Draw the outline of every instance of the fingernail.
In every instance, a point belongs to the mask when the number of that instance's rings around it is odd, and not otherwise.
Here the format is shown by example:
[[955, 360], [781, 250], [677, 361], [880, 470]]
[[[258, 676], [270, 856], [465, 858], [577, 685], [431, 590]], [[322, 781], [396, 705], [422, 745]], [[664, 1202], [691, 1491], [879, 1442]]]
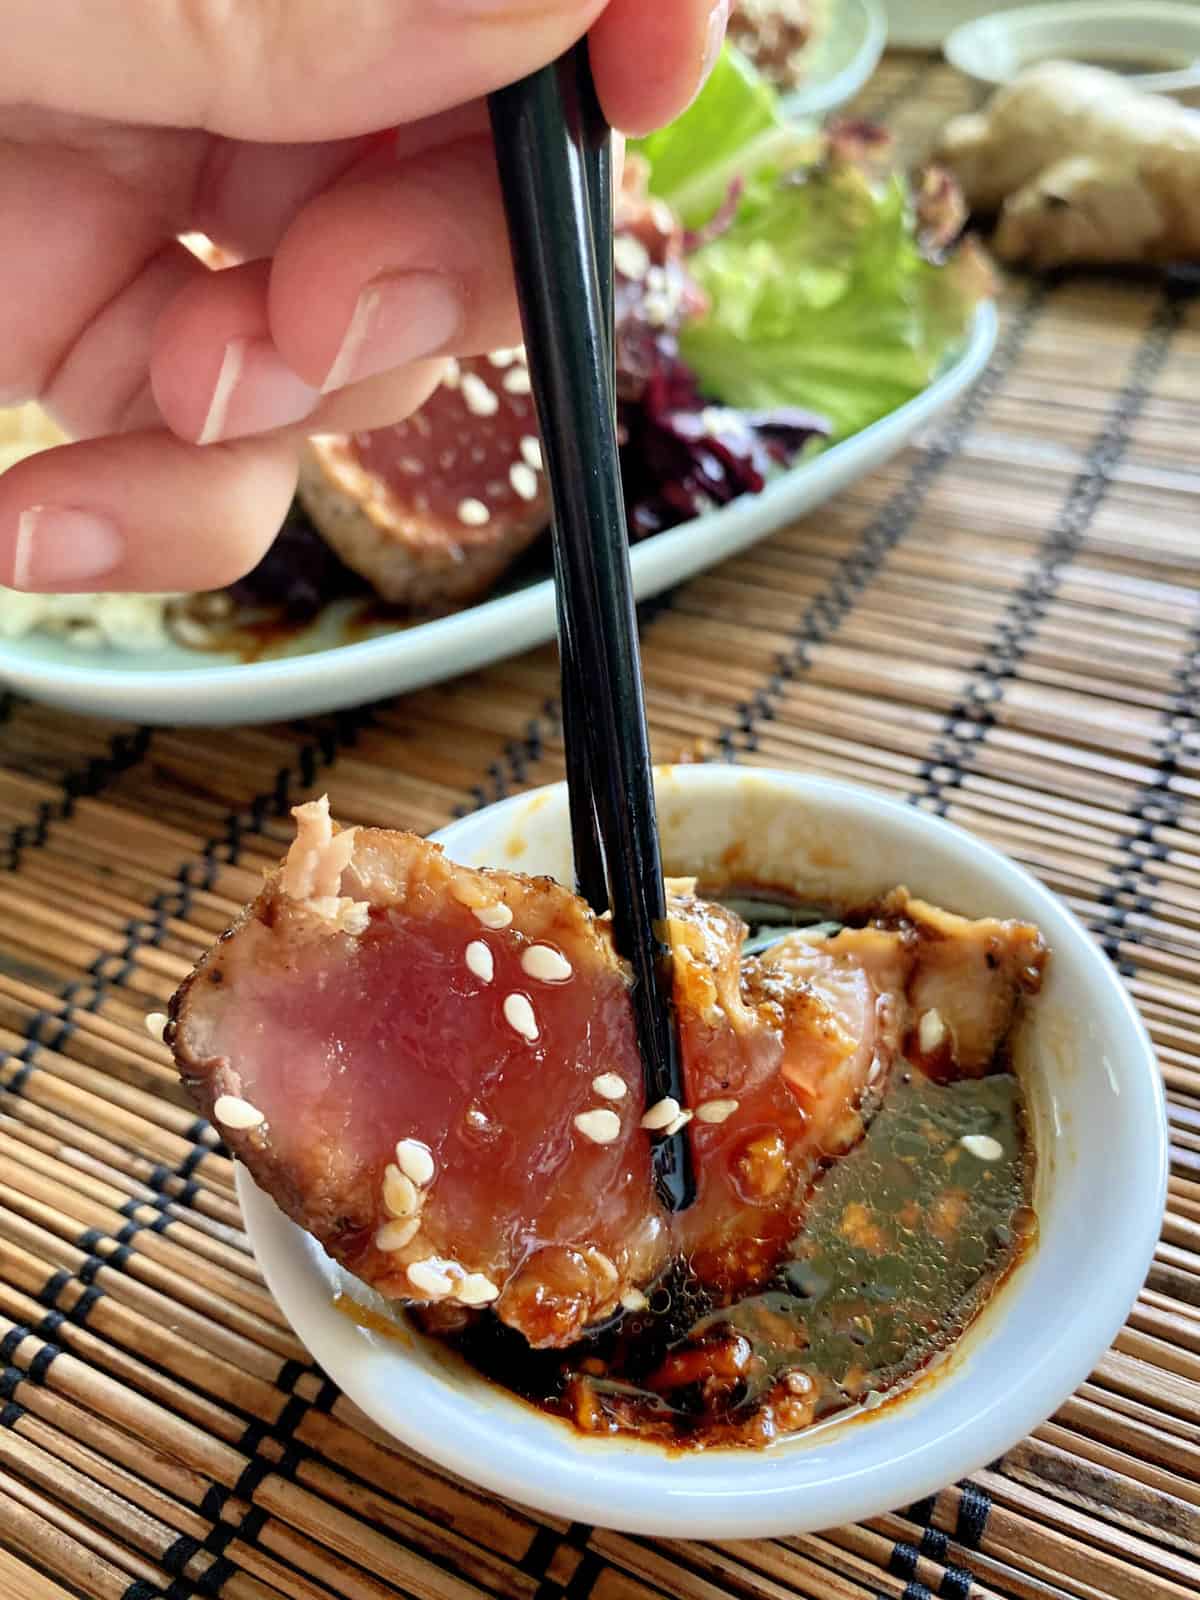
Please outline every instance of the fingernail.
[[441, 7], [451, 12], [474, 16], [490, 17], [500, 13], [517, 22], [525, 20], [532, 16], [563, 8], [563, 0], [556, 4], [551, 0], [437, 0]]
[[41, 505], [28, 508], [19, 516], [10, 587], [27, 593], [85, 591], [118, 568], [125, 556], [125, 541], [117, 525], [105, 516], [76, 508]]
[[724, 40], [731, 7], [731, 0], [715, 0], [708, 17], [700, 80], [696, 93], [700, 93], [717, 62]]
[[198, 443], [204, 446], [221, 440], [269, 431], [304, 419], [312, 413], [320, 399], [319, 392], [301, 380], [281, 359], [269, 340], [261, 338], [233, 339], [226, 346]]
[[443, 349], [457, 331], [462, 321], [462, 301], [454, 281], [439, 273], [408, 271], [384, 274], [370, 282], [361, 293], [341, 345], [321, 390], [325, 394], [376, 374], [434, 355]]

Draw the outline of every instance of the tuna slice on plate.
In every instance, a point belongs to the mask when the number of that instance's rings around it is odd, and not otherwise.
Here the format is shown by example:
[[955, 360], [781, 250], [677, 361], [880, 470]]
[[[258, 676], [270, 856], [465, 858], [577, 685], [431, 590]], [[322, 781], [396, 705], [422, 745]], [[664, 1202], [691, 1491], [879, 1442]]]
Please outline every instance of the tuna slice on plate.
[[[173, 998], [167, 1038], [187, 1087], [259, 1184], [340, 1262], [387, 1297], [421, 1302], [452, 1320], [488, 1306], [536, 1346], [563, 1345], [623, 1306], [633, 1308], [671, 1262], [684, 1255], [704, 1280], [732, 1293], [766, 1280], [793, 1238], [814, 1172], [856, 1143], [901, 1052], [952, 1063], [961, 1036], [972, 1059], [1003, 1036], [1021, 990], [1037, 987], [1043, 951], [1036, 932], [1017, 924], [952, 919], [896, 891], [878, 920], [824, 939], [792, 934], [762, 957], [741, 957], [745, 925], [682, 881], [670, 885], [670, 937], [675, 959], [675, 992], [690, 1111], [644, 1105], [626, 965], [613, 949], [610, 925], [554, 880], [461, 867], [418, 835], [362, 828], [335, 831], [325, 800], [297, 807], [298, 834], [285, 862]], [[691, 1140], [700, 1191], [695, 1205], [677, 1218], [663, 1213], [651, 1182], [651, 1140], [682, 1126]]]
[[524, 352], [512, 350], [448, 364], [442, 382], [416, 414], [398, 425], [358, 435], [317, 437], [310, 442], [301, 470], [300, 498], [318, 530], [346, 564], [369, 581], [385, 601], [420, 608], [467, 603], [486, 591], [549, 523], [549, 500]]

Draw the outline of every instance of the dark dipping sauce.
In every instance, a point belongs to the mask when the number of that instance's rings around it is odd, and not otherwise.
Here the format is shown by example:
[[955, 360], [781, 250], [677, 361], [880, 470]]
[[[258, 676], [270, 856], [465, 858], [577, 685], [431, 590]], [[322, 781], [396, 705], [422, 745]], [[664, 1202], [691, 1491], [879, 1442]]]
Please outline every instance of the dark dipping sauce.
[[[760, 1293], [724, 1300], [677, 1260], [650, 1293], [646, 1310], [623, 1313], [566, 1349], [537, 1350], [489, 1313], [445, 1339], [477, 1372], [535, 1405], [595, 1434], [632, 1433], [686, 1450], [716, 1445], [757, 1447], [859, 1405], [873, 1410], [958, 1339], [1037, 1236], [1032, 1204], [1034, 1159], [1021, 1087], [1002, 1048], [986, 1076], [941, 1083], [905, 1060], [895, 1063], [882, 1103], [856, 1147], [817, 1173], [799, 1237], [775, 1276]], [[988, 1160], [961, 1141], [983, 1135]]]

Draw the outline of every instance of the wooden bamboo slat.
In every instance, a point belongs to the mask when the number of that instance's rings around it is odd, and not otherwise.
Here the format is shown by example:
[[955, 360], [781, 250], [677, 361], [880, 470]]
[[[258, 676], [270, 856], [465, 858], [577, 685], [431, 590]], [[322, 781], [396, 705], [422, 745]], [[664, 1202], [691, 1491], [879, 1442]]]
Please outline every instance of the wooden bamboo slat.
[[[0, 1595], [25, 1600], [330, 1600], [664, 1600], [1182, 1600], [1200, 1593], [1200, 564], [1195, 532], [1200, 478], [1200, 298], [1162, 279], [1071, 274], [1005, 285], [1000, 349], [976, 393], [901, 456], [815, 513], [646, 608], [642, 642], [654, 754], [662, 761], [721, 759], [836, 775], [948, 817], [1030, 866], [1078, 914], [1123, 975], [1154, 1039], [1167, 1091], [1173, 1167], [1155, 1263], [1123, 1330], [1079, 1391], [999, 1462], [929, 1499], [859, 1525], [791, 1539], [713, 1543], [645, 1540], [540, 1517], [451, 1479], [386, 1437], [315, 1368], [268, 1295], [241, 1226], [227, 1154], [181, 1093], [166, 1052], [142, 1026], [287, 846], [290, 806], [325, 790], [343, 821], [431, 830], [476, 807], [563, 775], [556, 658], [550, 647], [394, 701], [294, 725], [204, 733], [91, 721], [3, 696], [0, 710]], [[929, 57], [888, 56], [859, 109], [888, 118], [902, 151], [917, 157], [942, 119], [975, 103], [974, 89]]]

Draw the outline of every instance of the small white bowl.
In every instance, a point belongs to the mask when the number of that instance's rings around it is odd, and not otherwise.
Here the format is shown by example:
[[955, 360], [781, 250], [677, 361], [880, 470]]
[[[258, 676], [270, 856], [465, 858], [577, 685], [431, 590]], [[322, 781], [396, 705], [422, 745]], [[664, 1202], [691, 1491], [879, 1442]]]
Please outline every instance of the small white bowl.
[[1121, 73], [1131, 84], [1146, 91], [1171, 95], [1200, 88], [1200, 6], [1163, 0], [1066, 0], [1058, 3], [997, 12], [963, 24], [947, 37], [943, 52], [950, 63], [978, 82], [998, 85], [1009, 81], [1025, 68], [1045, 59], [1082, 61]]
[[[248, 1230], [271, 1289], [297, 1332], [326, 1372], [380, 1427], [449, 1470], [498, 1494], [554, 1515], [648, 1535], [716, 1539], [795, 1534], [870, 1517], [923, 1496], [995, 1459], [1054, 1411], [1087, 1375], [1119, 1329], [1142, 1282], [1157, 1239], [1165, 1194], [1167, 1142], [1163, 1093], [1152, 1047], [1123, 986], [1097, 945], [1059, 900], [1020, 867], [942, 820], [849, 786], [780, 773], [699, 764], [658, 774], [660, 823], [669, 873], [718, 872], [733, 851], [739, 875], [860, 902], [900, 882], [953, 910], [1031, 919], [1043, 929], [1052, 953], [1046, 990], [1032, 1006], [1016, 1050], [1036, 1120], [1040, 1241], [940, 1369], [903, 1399], [868, 1416], [849, 1417], [763, 1452], [717, 1450], [675, 1455], [634, 1440], [585, 1437], [488, 1384], [422, 1336], [372, 1331], [335, 1309], [334, 1296], [348, 1282], [310, 1237], [283, 1217], [239, 1169], [238, 1180]], [[572, 878], [566, 791], [557, 787], [509, 800], [457, 822], [438, 836], [457, 860]]]
[[859, 93], [875, 72], [887, 42], [888, 33], [887, 20], [880, 0], [842, 0], [833, 10], [826, 30], [817, 40], [808, 59], [803, 80], [796, 89], [785, 95], [783, 103], [787, 114], [796, 119], [819, 119], [842, 107]]

